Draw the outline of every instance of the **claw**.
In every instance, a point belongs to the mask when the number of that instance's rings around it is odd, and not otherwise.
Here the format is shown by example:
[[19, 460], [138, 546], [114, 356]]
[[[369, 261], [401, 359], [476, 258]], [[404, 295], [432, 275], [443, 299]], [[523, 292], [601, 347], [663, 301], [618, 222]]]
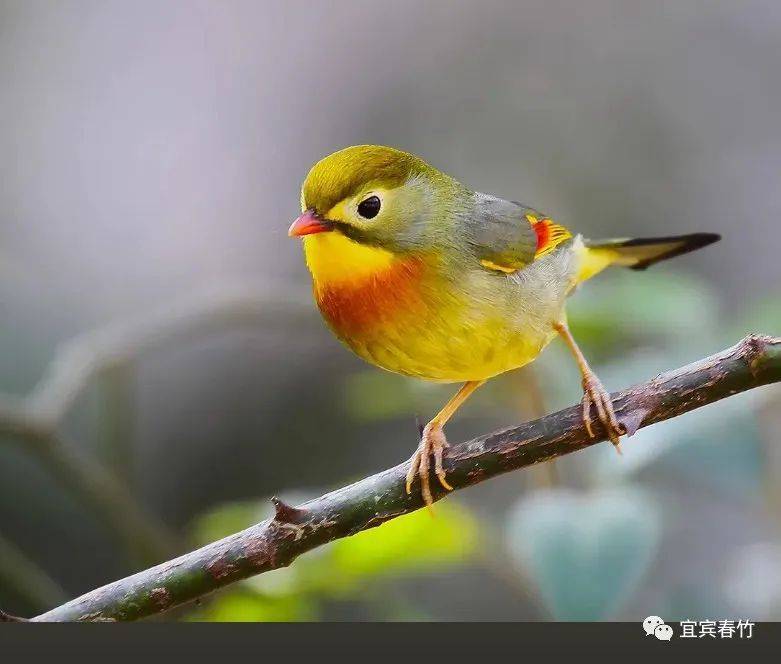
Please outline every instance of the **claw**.
[[450, 492], [454, 488], [446, 481], [446, 474], [443, 467], [443, 452], [449, 446], [441, 426], [430, 423], [424, 427], [419, 445], [411, 459], [410, 467], [407, 474], [405, 487], [407, 495], [411, 494], [412, 485], [416, 477], [420, 479], [422, 496], [426, 506], [431, 507], [434, 501], [431, 486], [430, 470], [432, 466], [431, 461], [432, 455], [434, 473], [442, 487]]
[[[433, 505], [433, 499], [430, 486], [430, 477], [429, 473], [430, 461], [430, 449], [423, 449], [420, 458], [419, 475], [421, 483], [421, 489], [424, 502], [427, 506]], [[424, 441], [426, 439], [424, 433]]]
[[585, 427], [590, 438], [594, 438], [595, 434], [592, 427], [590, 411], [592, 401], [588, 391], [585, 391], [582, 401], [582, 419], [585, 425]]
[[448, 491], [452, 491], [453, 487], [446, 481], [446, 474], [443, 468], [442, 462], [443, 456], [443, 451], [448, 445], [446, 441], [444, 447], [439, 447], [434, 450], [435, 472], [441, 486]]
[[585, 377], [583, 383], [584, 392], [583, 403], [583, 422], [590, 437], [595, 437], [593, 430], [591, 416], [591, 405], [595, 407], [599, 419], [605, 428], [608, 436], [619, 454], [621, 454], [620, 443], [620, 436], [624, 434], [625, 430], [616, 417], [610, 396], [596, 376], [592, 374]]

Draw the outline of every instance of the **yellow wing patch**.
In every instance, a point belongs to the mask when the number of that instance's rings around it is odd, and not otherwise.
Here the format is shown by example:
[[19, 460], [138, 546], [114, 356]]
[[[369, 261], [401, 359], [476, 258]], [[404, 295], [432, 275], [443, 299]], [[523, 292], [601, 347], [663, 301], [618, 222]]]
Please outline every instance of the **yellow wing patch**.
[[503, 272], [507, 274], [511, 274], [517, 271], [518, 268], [512, 267], [503, 266], [495, 263], [489, 260], [480, 260], [482, 266], [488, 269]]

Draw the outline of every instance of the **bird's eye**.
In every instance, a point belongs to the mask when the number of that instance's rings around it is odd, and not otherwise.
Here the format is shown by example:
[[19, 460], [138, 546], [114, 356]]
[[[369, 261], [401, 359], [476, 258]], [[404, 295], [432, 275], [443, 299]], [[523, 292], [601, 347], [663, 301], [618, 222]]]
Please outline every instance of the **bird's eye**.
[[377, 216], [381, 207], [381, 202], [378, 196], [372, 195], [359, 203], [357, 210], [360, 216], [367, 219], [371, 219]]

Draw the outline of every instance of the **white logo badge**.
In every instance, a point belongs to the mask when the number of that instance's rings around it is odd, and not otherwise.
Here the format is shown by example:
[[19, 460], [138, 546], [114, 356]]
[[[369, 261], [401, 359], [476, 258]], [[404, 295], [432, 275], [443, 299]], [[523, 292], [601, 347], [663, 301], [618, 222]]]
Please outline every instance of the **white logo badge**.
[[653, 635], [657, 627], [665, 624], [663, 619], [657, 616], [648, 616], [643, 622], [643, 628], [647, 636], [648, 635]]
[[666, 624], [663, 619], [658, 616], [648, 616], [642, 623], [646, 636], [653, 635], [658, 639], [668, 641], [672, 639], [673, 635], [673, 630], [671, 626]]

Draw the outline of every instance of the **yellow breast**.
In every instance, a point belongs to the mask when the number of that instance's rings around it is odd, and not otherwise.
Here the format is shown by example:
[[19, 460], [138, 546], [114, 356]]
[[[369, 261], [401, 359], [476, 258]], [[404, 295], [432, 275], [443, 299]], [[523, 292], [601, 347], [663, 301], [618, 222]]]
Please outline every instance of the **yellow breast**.
[[316, 286], [329, 287], [344, 284], [355, 283], [369, 279], [391, 268], [397, 260], [392, 253], [381, 248], [363, 245], [353, 241], [337, 231], [306, 236], [303, 241], [306, 261]]
[[[313, 277], [315, 299], [325, 320], [336, 336], [366, 361], [394, 372], [435, 381], [458, 381], [488, 378], [531, 361], [550, 338], [513, 319], [512, 308], [497, 307], [498, 301], [486, 291], [475, 291], [467, 279], [454, 282], [442, 276], [436, 256], [396, 256], [384, 250], [360, 245], [337, 233], [323, 233], [305, 237], [306, 260]], [[480, 288], [492, 288], [493, 276], [479, 271]]]
[[405, 328], [415, 316], [421, 316], [425, 305], [422, 299], [421, 283], [426, 269], [426, 262], [422, 256], [397, 256], [383, 249], [358, 244], [339, 233], [324, 233], [305, 238], [306, 260], [313, 277], [315, 299], [324, 317], [337, 336], [353, 347], [370, 342], [385, 331]]

